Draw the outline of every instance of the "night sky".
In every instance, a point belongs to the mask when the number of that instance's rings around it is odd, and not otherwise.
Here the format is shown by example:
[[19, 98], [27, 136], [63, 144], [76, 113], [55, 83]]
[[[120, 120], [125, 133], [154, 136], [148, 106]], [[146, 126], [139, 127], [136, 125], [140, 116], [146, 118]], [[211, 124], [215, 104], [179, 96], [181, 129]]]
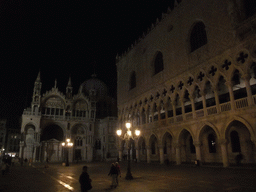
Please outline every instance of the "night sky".
[[95, 0], [91, 1], [77, 0], [73, 1], [57, 0], [46, 1], [32, 0], [28, 1], [24, 0], [0, 0], [0, 113], [0, 117], [15, 118], [22, 115], [23, 109], [30, 106], [34, 82], [40, 69], [41, 72], [42, 93], [51, 89], [54, 85], [55, 78], [57, 81], [57, 86], [61, 92], [65, 93], [65, 89], [70, 75], [73, 86], [73, 93], [76, 94], [81, 83], [90, 78], [94, 71], [98, 77], [108, 85], [111, 96], [116, 97], [116, 71], [115, 58], [117, 54], [121, 55], [136, 40], [156, 21], [156, 18], [161, 18], [162, 12], [166, 13], [168, 7], [173, 8], [173, 0], [165, 1], [158, 0], [152, 1], [139, 0], [135, 1], [126, 0], [100, 1]]

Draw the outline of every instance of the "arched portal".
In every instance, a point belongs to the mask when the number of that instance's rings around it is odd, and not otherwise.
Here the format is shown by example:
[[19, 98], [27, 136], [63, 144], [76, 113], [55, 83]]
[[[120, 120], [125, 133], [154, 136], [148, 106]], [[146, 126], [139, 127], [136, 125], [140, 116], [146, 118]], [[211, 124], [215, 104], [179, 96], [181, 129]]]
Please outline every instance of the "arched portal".
[[162, 141], [163, 149], [164, 157], [165, 161], [170, 162], [176, 160], [174, 159], [173, 150], [174, 152], [172, 142], [172, 137], [170, 133], [165, 133], [165, 134]]
[[186, 163], [190, 163], [195, 161], [196, 159], [196, 152], [194, 144], [193, 138], [189, 131], [184, 129], [181, 133], [180, 136], [179, 142], [181, 151], [181, 162]]
[[146, 143], [144, 138], [142, 137], [140, 137], [138, 143], [139, 150], [140, 154], [139, 153], [140, 161], [146, 161], [147, 160], [146, 147]]
[[49, 125], [42, 130], [41, 139], [40, 137], [41, 143], [41, 152], [40, 157], [41, 162], [45, 161], [56, 162], [60, 161], [64, 159], [63, 153], [63, 149], [61, 145], [62, 141], [64, 141], [64, 136], [62, 128], [57, 125], [53, 124], [51, 125]]
[[46, 141], [51, 139], [55, 139], [59, 141], [64, 141], [63, 135], [63, 131], [62, 128], [57, 125], [53, 124], [51, 125], [49, 125], [42, 130], [41, 139], [39, 140], [44, 141]]
[[150, 155], [150, 160], [153, 161], [158, 161], [160, 160], [159, 155], [158, 141], [155, 135], [151, 135], [149, 142], [150, 152], [152, 152], [148, 155]]
[[255, 146], [253, 142], [251, 140], [251, 135], [248, 129], [242, 122], [236, 120], [232, 122], [231, 122], [227, 128], [226, 133], [226, 138], [228, 142], [228, 159], [231, 164], [234, 164], [236, 156], [240, 153], [244, 156], [243, 157], [242, 163], [255, 163], [255, 156], [253, 152], [254, 150], [255, 152]]
[[201, 161], [207, 163], [222, 163], [222, 158], [220, 145], [217, 135], [213, 129], [209, 126], [205, 126], [201, 131], [200, 138], [199, 137], [200, 142], [201, 154], [202, 156]]

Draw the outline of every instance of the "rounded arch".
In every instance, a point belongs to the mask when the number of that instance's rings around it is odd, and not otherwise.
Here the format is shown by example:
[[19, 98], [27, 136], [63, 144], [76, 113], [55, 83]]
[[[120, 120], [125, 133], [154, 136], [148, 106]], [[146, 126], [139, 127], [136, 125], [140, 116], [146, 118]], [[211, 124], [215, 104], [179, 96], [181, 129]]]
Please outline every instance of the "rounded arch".
[[86, 125], [85, 125], [78, 123], [74, 125], [73, 125], [71, 129], [71, 134], [74, 135], [78, 135], [85, 134], [86, 133], [86, 129], [87, 129]]
[[24, 130], [23, 128], [25, 134], [27, 134], [28, 129], [32, 129], [30, 128], [34, 129], [35, 132], [36, 130], [36, 125], [32, 122], [29, 123], [24, 126]]
[[65, 109], [66, 107], [66, 103], [65, 98], [60, 95], [53, 94], [55, 95], [48, 95], [42, 98], [42, 107], [47, 107], [45, 106], [50, 105], [52, 104], [56, 106], [54, 107], [59, 107]]
[[50, 124], [46, 126], [45, 126], [43, 130], [42, 128], [41, 136], [40, 140], [42, 141], [46, 141], [51, 139], [55, 139], [60, 141], [64, 141], [64, 132], [63, 130], [59, 125], [55, 124]]

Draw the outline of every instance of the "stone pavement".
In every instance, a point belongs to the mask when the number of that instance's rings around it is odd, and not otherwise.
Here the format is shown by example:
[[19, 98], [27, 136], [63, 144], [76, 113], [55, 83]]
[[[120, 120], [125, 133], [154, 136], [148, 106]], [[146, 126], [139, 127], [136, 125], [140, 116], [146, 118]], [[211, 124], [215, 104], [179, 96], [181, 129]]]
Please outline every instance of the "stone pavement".
[[50, 164], [48, 168], [44, 168], [44, 164], [35, 164], [32, 166], [24, 166], [26, 167], [16, 166], [12, 167], [9, 173], [4, 176], [0, 175], [0, 192], [12, 192], [16, 191], [23, 192], [62, 192], [69, 191], [80, 192], [80, 186], [78, 180], [83, 166], [88, 165], [88, 172], [92, 180], [92, 184], [93, 188], [91, 192], [105, 191], [122, 192], [206, 192], [236, 192], [240, 191], [249, 192], [256, 192], [256, 171], [250, 167], [228, 168], [204, 166], [198, 167], [191, 165], [183, 165], [179, 166], [173, 165], [165, 165], [141, 163], [132, 163], [131, 169], [134, 179], [132, 180], [125, 180], [127, 162], [120, 162], [122, 173], [118, 187], [114, 189], [110, 189], [111, 181], [111, 177], [107, 177], [111, 162], [98, 162], [96, 163], [86, 163], [72, 164], [68, 167], [63, 166], [60, 164]]

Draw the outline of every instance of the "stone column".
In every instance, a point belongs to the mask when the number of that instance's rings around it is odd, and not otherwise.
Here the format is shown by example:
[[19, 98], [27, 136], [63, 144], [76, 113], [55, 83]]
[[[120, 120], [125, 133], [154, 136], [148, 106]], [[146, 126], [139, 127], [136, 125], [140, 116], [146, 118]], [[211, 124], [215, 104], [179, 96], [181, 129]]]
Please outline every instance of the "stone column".
[[220, 113], [221, 109], [220, 111], [220, 106], [218, 92], [217, 87], [215, 87], [214, 90], [215, 100], [217, 111], [217, 113]]
[[161, 111], [161, 106], [159, 106], [157, 107], [158, 115], [158, 122], [162, 121], [161, 120], [161, 116], [160, 109]]
[[185, 113], [184, 100], [185, 99], [181, 99], [182, 115], [183, 119], [183, 121], [186, 120]]
[[195, 109], [194, 96], [190, 95], [189, 96], [191, 101], [192, 111], [193, 119], [197, 118], [196, 117]]
[[254, 104], [253, 102], [252, 93], [249, 81], [250, 81], [250, 77], [247, 73], [246, 75], [242, 76], [243, 81], [244, 80], [246, 88], [247, 94], [248, 105], [250, 106]]
[[231, 110], [235, 110], [235, 102], [233, 90], [232, 86], [232, 82], [228, 81], [224, 84], [226, 84], [228, 86], [230, 98], [231, 108]]
[[221, 148], [222, 158], [223, 163], [223, 167], [228, 167], [229, 165], [228, 159], [227, 148], [227, 141], [228, 140], [224, 139], [220, 141]]
[[149, 122], [149, 115], [147, 111], [145, 111], [145, 116], [146, 120], [145, 118], [145, 123], [148, 124]]
[[176, 103], [172, 102], [173, 114], [174, 122], [178, 121], [176, 119], [176, 109], [175, 104]]
[[176, 164], [179, 165], [181, 164], [181, 148], [180, 144], [176, 143], [175, 145], [176, 151]]
[[151, 156], [151, 148], [150, 147], [146, 147], [147, 153], [147, 163], [150, 163], [151, 161], [150, 154]]
[[169, 105], [167, 104], [165, 104], [165, 115], [166, 125], [168, 125], [168, 109]]
[[196, 150], [196, 160], [199, 160], [201, 162], [202, 161], [201, 152], [201, 142], [200, 141], [196, 141], [195, 143], [194, 141], [194, 145]]
[[164, 164], [164, 150], [162, 145], [159, 145], [159, 150], [160, 160], [160, 164]]
[[204, 116], [207, 116], [208, 115], [207, 110], [206, 102], [205, 93], [200, 94], [202, 95], [202, 100], [203, 106]]

